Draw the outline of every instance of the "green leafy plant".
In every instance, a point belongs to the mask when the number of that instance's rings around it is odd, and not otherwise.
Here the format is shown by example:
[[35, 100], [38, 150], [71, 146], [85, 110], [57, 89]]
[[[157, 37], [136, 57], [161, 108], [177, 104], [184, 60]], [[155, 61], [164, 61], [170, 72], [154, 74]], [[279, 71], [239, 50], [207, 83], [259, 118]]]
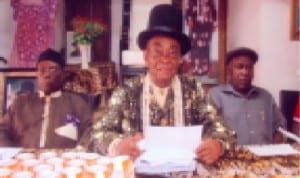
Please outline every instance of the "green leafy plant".
[[101, 22], [91, 19], [79, 17], [76, 17], [71, 21], [74, 33], [73, 32], [74, 41], [78, 44], [90, 44], [94, 41], [96, 37], [100, 36], [105, 30], [105, 27]]

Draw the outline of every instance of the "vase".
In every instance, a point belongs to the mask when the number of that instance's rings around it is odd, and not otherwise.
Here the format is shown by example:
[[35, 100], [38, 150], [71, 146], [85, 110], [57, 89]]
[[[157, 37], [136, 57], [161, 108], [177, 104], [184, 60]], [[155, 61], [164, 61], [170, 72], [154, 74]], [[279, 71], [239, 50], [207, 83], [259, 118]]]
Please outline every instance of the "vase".
[[87, 69], [89, 68], [89, 64], [91, 60], [91, 45], [89, 44], [79, 44], [79, 46], [81, 57], [81, 68], [83, 69]]

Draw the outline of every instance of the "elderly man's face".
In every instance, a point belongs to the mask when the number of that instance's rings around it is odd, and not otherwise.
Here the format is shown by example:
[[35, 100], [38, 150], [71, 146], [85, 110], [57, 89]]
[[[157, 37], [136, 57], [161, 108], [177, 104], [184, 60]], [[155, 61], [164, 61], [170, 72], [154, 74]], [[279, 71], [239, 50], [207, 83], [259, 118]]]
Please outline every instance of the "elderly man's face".
[[44, 91], [45, 94], [49, 94], [58, 90], [61, 89], [63, 78], [61, 66], [54, 62], [46, 60], [47, 61], [40, 61], [37, 65], [37, 76], [39, 89], [42, 91]]
[[160, 36], [153, 36], [147, 43], [147, 45], [144, 51], [144, 55], [146, 66], [147, 64], [149, 74], [152, 81], [153, 82], [160, 87], [165, 87], [169, 85], [171, 83], [172, 79], [177, 73], [181, 58], [181, 47], [179, 43], [174, 39], [168, 37]]
[[249, 90], [250, 90], [252, 81], [254, 74], [254, 63], [252, 59], [250, 57], [246, 56], [237, 56], [232, 59], [228, 66], [228, 70], [229, 80], [232, 85], [235, 89], [237, 91], [241, 93], [246, 95]]

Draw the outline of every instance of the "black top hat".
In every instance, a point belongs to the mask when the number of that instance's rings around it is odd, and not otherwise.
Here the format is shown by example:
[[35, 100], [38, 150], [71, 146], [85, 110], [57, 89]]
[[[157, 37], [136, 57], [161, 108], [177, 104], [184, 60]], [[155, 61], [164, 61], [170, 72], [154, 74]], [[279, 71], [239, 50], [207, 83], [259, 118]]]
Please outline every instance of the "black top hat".
[[39, 55], [38, 62], [36, 63], [39, 63], [41, 61], [52, 61], [58, 64], [63, 68], [65, 66], [65, 62], [60, 53], [52, 49], [48, 48]]
[[240, 47], [228, 52], [226, 56], [226, 65], [228, 65], [233, 58], [240, 56], [247, 56], [255, 63], [257, 62], [258, 58], [258, 54], [253, 50], [249, 48], [245, 47]]
[[148, 27], [147, 29], [139, 33], [137, 41], [138, 45], [141, 49], [145, 49], [148, 40], [152, 37], [157, 35], [161, 35], [173, 38], [177, 40], [180, 43], [181, 47], [181, 53], [184, 54], [189, 51], [191, 47], [191, 43], [189, 38], [186, 34], [182, 33], [182, 10], [177, 7], [173, 5], [169, 4], [163, 4], [155, 6], [152, 10], [151, 9]]

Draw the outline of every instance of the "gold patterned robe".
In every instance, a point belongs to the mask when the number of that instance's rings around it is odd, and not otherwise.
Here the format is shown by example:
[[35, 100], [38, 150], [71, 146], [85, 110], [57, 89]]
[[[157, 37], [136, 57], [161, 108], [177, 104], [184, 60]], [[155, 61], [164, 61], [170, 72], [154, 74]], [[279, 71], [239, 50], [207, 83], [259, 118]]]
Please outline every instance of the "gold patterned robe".
[[[142, 132], [143, 124], [142, 115], [142, 94], [144, 79], [145, 76], [139, 76], [132, 78], [125, 81], [123, 86], [116, 88], [111, 97], [107, 112], [94, 124], [94, 131], [93, 135], [94, 145], [94, 150], [103, 154], [107, 154], [107, 149], [110, 143], [116, 138], [126, 136], [133, 135], [137, 132]], [[222, 140], [227, 149], [236, 143], [236, 133], [225, 124], [223, 118], [217, 114], [215, 107], [211, 104], [206, 94], [205, 93], [201, 82], [194, 77], [190, 76], [181, 76], [180, 78], [182, 90], [184, 125], [203, 125], [203, 139], [208, 137]], [[151, 125], [173, 125], [174, 117], [173, 111], [174, 107], [174, 93], [171, 89], [167, 95], [166, 103], [162, 109], [157, 103], [151, 101], [150, 108], [150, 121]], [[167, 122], [160, 122], [166, 118]]]

